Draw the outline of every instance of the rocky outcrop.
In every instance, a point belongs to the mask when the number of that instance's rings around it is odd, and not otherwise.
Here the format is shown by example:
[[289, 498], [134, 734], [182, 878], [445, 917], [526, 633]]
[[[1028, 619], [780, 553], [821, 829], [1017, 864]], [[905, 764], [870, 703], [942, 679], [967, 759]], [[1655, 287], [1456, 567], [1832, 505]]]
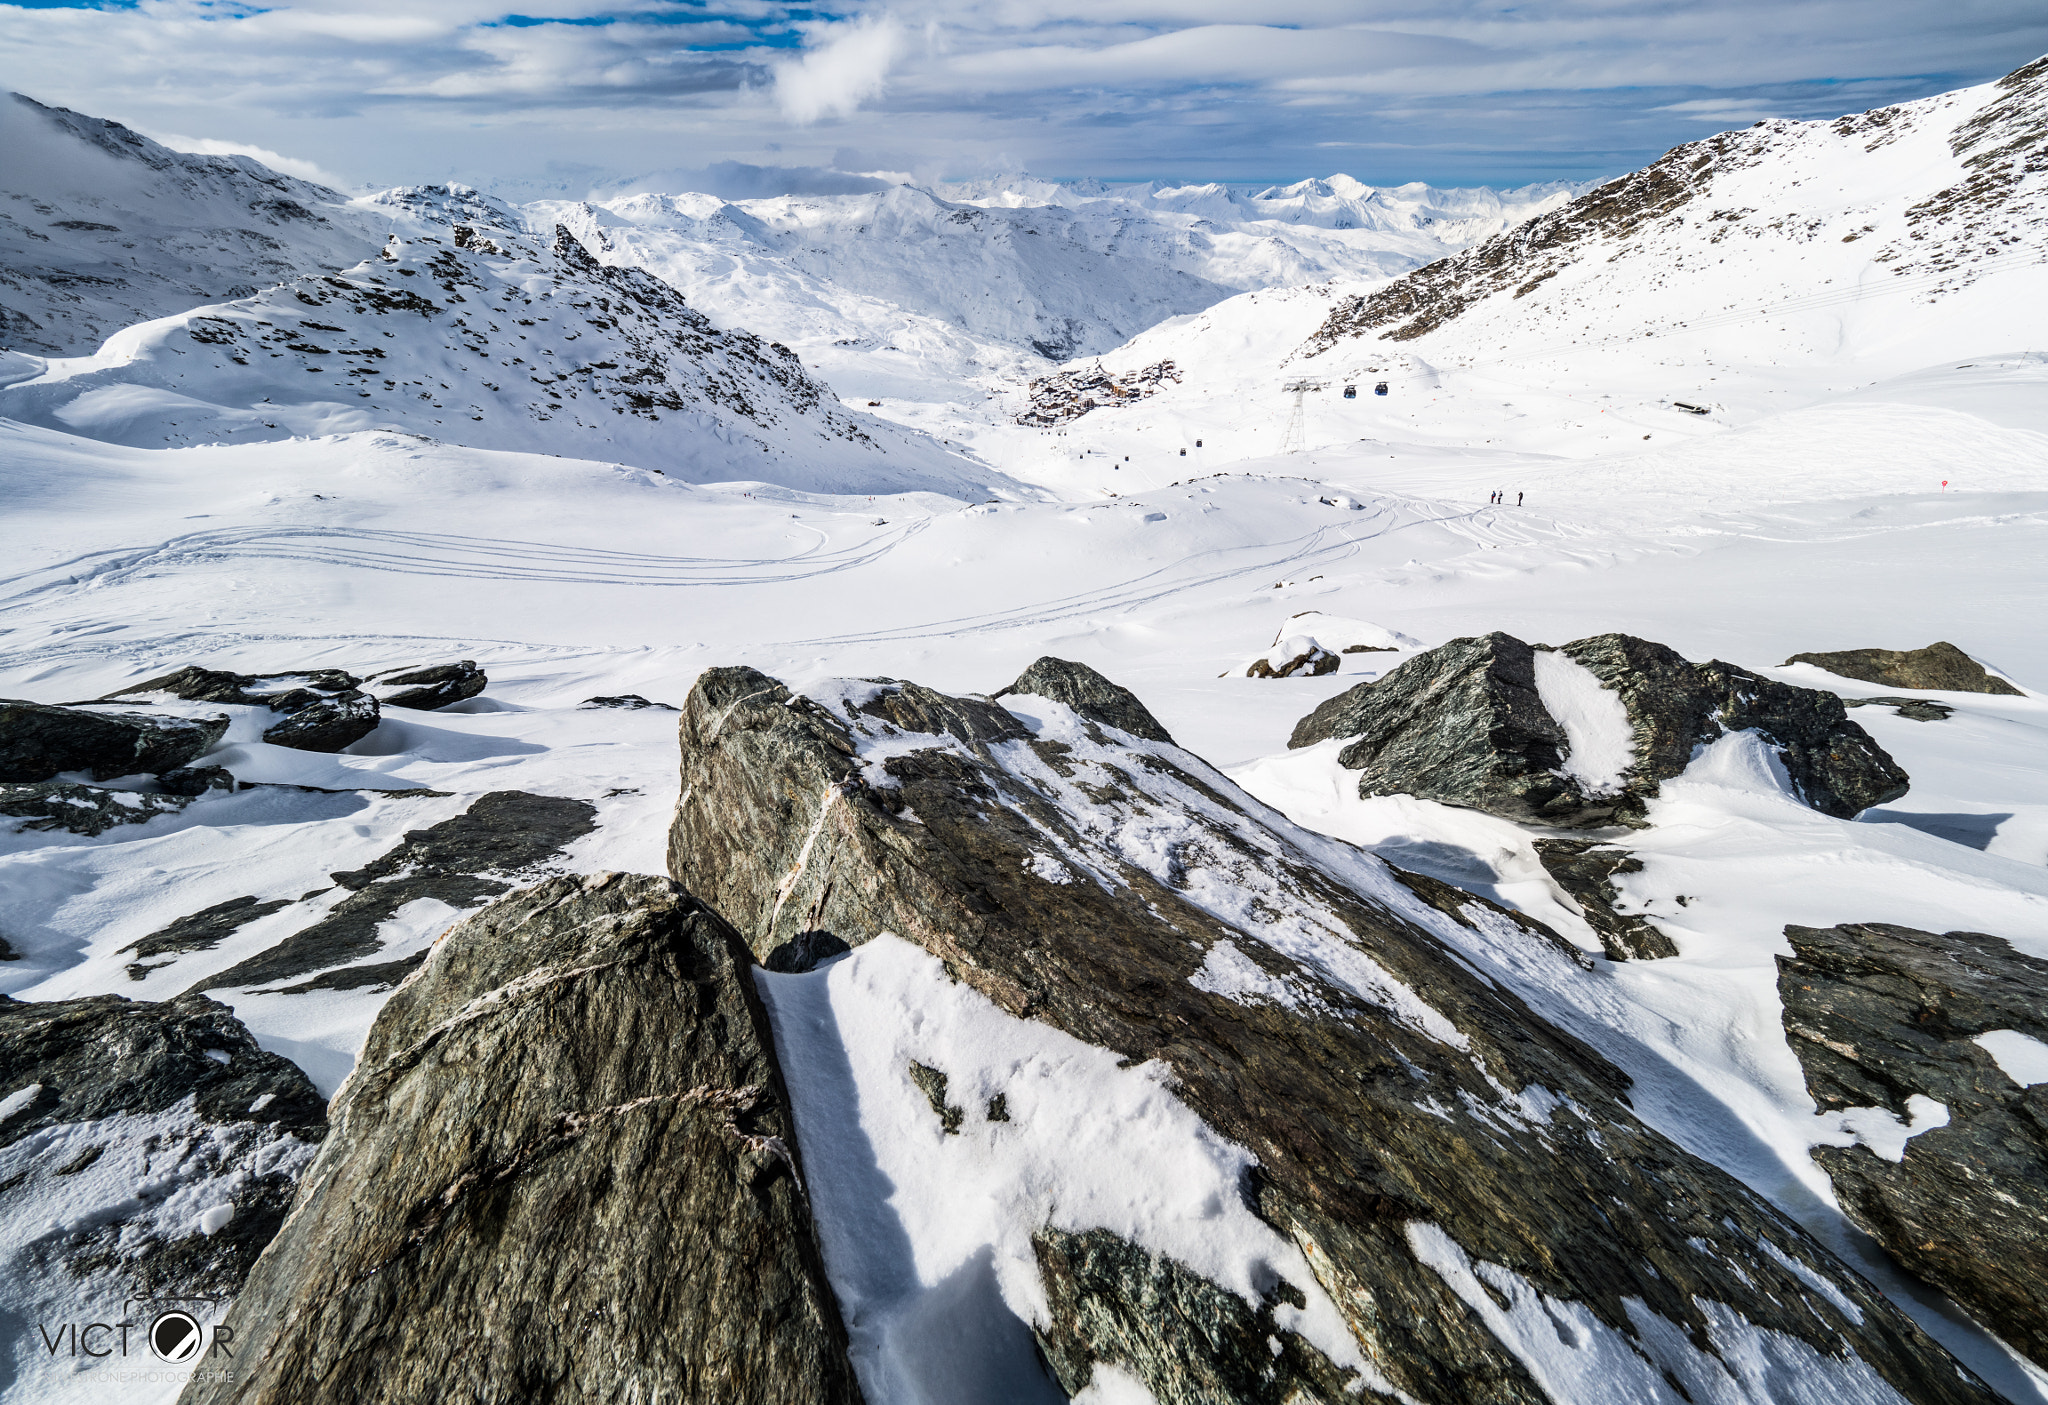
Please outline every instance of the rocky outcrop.
[[1173, 738], [1134, 694], [1087, 665], [1043, 655], [1013, 682], [993, 695], [996, 699], [1013, 695], [1033, 695], [1064, 704], [1083, 717], [1143, 739], [1172, 744]]
[[1917, 721], [1934, 721], [1945, 720], [1955, 712], [1954, 706], [1929, 700], [1879, 696], [1866, 698], [1843, 698], [1844, 707], [1882, 706], [1891, 708], [1895, 715]]
[[[1825, 929], [1786, 927], [1794, 955], [1777, 957], [1785, 1033], [1805, 1072], [1807, 1088], [1822, 1110], [1865, 1109], [1933, 1128], [1891, 1138], [1904, 1144], [1900, 1157], [1873, 1135], [1860, 1144], [1815, 1149], [1846, 1213], [1913, 1271], [1940, 1288], [2037, 1364], [2048, 1366], [2048, 1051], [2026, 1041], [2048, 1042], [2048, 962], [2023, 955], [1999, 938], [1969, 931], [1938, 935], [1888, 924], [1864, 923]], [[2045, 1080], [2027, 1086], [2006, 1070], [2014, 1046], [2044, 1066], [2020, 1073]], [[1915, 1099], [1931, 1099], [1947, 1111], [1945, 1124], [1912, 1106]]]
[[672, 705], [653, 701], [637, 694], [599, 696], [586, 699], [578, 705], [580, 709], [594, 710], [601, 709], [639, 710], [652, 709], [674, 712], [680, 710]]
[[1618, 912], [1615, 905], [1618, 894], [1614, 876], [1642, 871], [1643, 863], [1623, 849], [1590, 841], [1537, 839], [1534, 844], [1544, 868], [1573, 901], [1611, 960], [1654, 959], [1679, 955], [1672, 938], [1641, 915]]
[[0, 698], [0, 782], [33, 783], [48, 781], [61, 772], [87, 771], [96, 781], [131, 774], [156, 773], [184, 766], [214, 746], [226, 732], [228, 718], [152, 717], [131, 711], [113, 712]]
[[298, 750], [335, 753], [372, 732], [380, 719], [377, 699], [359, 689], [360, 679], [340, 670], [326, 669], [254, 676], [201, 668], [195, 665], [134, 685], [101, 701], [156, 694], [183, 700], [247, 706], [262, 706], [283, 716], [261, 733], [265, 742]]
[[[924, 947], [955, 977], [1013, 1016], [1041, 1022], [1134, 1064], [1156, 1060], [1175, 1095], [1219, 1135], [1256, 1156], [1246, 1202], [1303, 1256], [1300, 1270], [1271, 1271], [1269, 1300], [1221, 1307], [1151, 1252], [1042, 1236], [1037, 1253], [1061, 1308], [1039, 1328], [1043, 1353], [1069, 1385], [1101, 1361], [1135, 1376], [1160, 1400], [1268, 1401], [1284, 1394], [1245, 1372], [1245, 1351], [1261, 1343], [1296, 1383], [1489, 1405], [1536, 1405], [1544, 1353], [1602, 1351], [1680, 1380], [1741, 1370], [1743, 1340], [1824, 1371], [1875, 1373], [1914, 1401], [1990, 1401], [1989, 1393], [1886, 1301], [1759, 1197], [1639, 1123], [1622, 1100], [1626, 1076], [1472, 968], [1450, 940], [1458, 929], [1362, 851], [1298, 830], [1185, 750], [1131, 744], [1040, 694], [1015, 716], [992, 702], [890, 681], [817, 685], [807, 699], [751, 668], [713, 668], [700, 677], [681, 715], [682, 795], [670, 841], [670, 872], [730, 918], [759, 955], [808, 939], [856, 947], [887, 931]], [[1312, 1343], [1291, 1304], [1310, 1299], [1343, 1325]]]
[[18, 1223], [42, 1220], [54, 1231], [31, 1241], [3, 1271], [14, 1286], [35, 1269], [58, 1269], [71, 1280], [107, 1271], [129, 1277], [136, 1292], [231, 1295], [283, 1220], [297, 1179], [325, 1130], [324, 1102], [297, 1066], [261, 1049], [227, 1007], [197, 994], [153, 1004], [104, 995], [81, 999], [26, 1003], [0, 997], [0, 1178], [0, 1212]]
[[[1296, 748], [1335, 738], [1354, 738], [1336, 759], [1345, 768], [1360, 770], [1360, 796], [1406, 794], [1487, 811], [1519, 822], [1570, 827], [1639, 821], [1645, 803], [1666, 780], [1683, 773], [1698, 746], [1729, 732], [1757, 730], [1771, 742], [1803, 801], [1842, 819], [1905, 794], [1910, 779], [1828, 693], [1778, 683], [1717, 660], [1696, 666], [1661, 644], [1617, 633], [1586, 638], [1552, 650], [1498, 633], [1450, 641], [1322, 704], [1298, 723], [1288, 744]], [[1618, 757], [1611, 776], [1591, 777], [1573, 754], [1567, 723], [1588, 727], [1586, 693], [1594, 683], [1620, 703], [1625, 716], [1613, 720]], [[1538, 658], [1545, 653], [1565, 662], [1565, 676]], [[1592, 676], [1574, 683], [1571, 665]]]
[[1841, 677], [1898, 688], [2024, 696], [2023, 691], [1985, 669], [1956, 646], [1943, 640], [1922, 648], [1905, 651], [1869, 648], [1832, 652], [1794, 654], [1785, 661], [1787, 666], [1804, 662]]
[[1244, 668], [1244, 676], [1253, 678], [1319, 677], [1336, 672], [1341, 661], [1336, 653], [1324, 648], [1315, 638], [1296, 635], [1279, 642], [1269, 654], [1254, 660]]
[[231, 1309], [240, 1369], [195, 1380], [186, 1402], [699, 1401], [857, 1405], [859, 1398], [802, 1189], [783, 1092], [743, 943], [725, 922], [667, 879], [609, 874], [553, 879], [507, 898], [448, 933], [427, 965], [386, 1003], [332, 1111], [332, 1129], [302, 1187], [292, 1216]]
[[69, 782], [48, 782], [39, 784], [0, 785], [0, 816], [22, 820], [14, 830], [67, 831], [93, 838], [120, 825], [144, 823], [160, 815], [181, 812], [192, 796], [121, 790]]
[[432, 711], [483, 693], [488, 681], [487, 674], [472, 660], [462, 660], [452, 664], [394, 670], [369, 676], [371, 690], [382, 706]]
[[519, 880], [536, 878], [566, 844], [595, 828], [595, 806], [581, 800], [506, 791], [482, 795], [462, 814], [423, 830], [407, 831], [401, 843], [361, 869], [332, 873], [331, 878], [349, 893], [318, 920], [265, 950], [195, 983], [194, 990], [261, 986], [339, 967], [372, 973], [371, 984], [396, 984], [425, 956], [419, 951], [400, 962], [360, 968], [355, 964], [383, 949], [382, 924], [411, 902], [429, 898], [461, 911], [510, 891]]

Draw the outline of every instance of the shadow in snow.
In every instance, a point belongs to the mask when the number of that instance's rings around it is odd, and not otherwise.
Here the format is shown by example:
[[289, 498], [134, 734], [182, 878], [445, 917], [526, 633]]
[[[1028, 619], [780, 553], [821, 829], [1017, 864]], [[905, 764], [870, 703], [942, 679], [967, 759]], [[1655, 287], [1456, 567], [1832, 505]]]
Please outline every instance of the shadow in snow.
[[1900, 824], [1938, 838], [1979, 850], [1986, 850], [2002, 824], [2013, 817], [2013, 812], [1957, 813], [1918, 813], [1879, 808], [1863, 812], [1860, 822]]

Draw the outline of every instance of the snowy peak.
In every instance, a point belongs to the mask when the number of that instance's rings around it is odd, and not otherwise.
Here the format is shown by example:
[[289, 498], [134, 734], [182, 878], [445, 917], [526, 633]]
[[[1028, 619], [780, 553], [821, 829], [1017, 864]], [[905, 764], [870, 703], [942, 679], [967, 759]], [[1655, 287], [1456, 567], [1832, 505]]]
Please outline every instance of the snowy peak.
[[45, 376], [0, 391], [0, 415], [142, 448], [391, 429], [486, 448], [611, 457], [695, 482], [756, 479], [827, 493], [926, 489], [981, 496], [988, 478], [928, 440], [851, 412], [784, 346], [716, 326], [670, 286], [639, 269], [605, 267], [563, 227], [540, 239], [497, 223], [430, 224], [432, 216], [472, 204], [476, 192], [437, 187], [411, 193], [396, 203], [435, 234], [391, 235], [381, 254], [339, 274], [296, 280], [258, 296], [142, 324], [111, 339], [97, 356], [51, 363]]
[[1776, 311], [1838, 311], [1869, 297], [1906, 293], [1928, 305], [1990, 277], [2041, 263], [2048, 219], [2048, 58], [1990, 85], [1823, 122], [1768, 121], [1676, 148], [1652, 164], [1466, 251], [1338, 306], [1305, 349], [1313, 356], [1368, 332], [1393, 341], [1435, 336], [1445, 347], [1529, 340], [1528, 327], [1566, 347], [1761, 321]]
[[261, 286], [354, 262], [375, 249], [388, 222], [325, 186], [276, 173], [246, 156], [205, 156], [176, 152], [121, 125], [9, 94], [0, 104], [0, 245], [0, 346], [39, 355], [81, 355], [124, 326], [227, 297], [247, 296]]
[[524, 221], [510, 205], [462, 183], [395, 187], [352, 201], [352, 206], [391, 224], [420, 229], [451, 228], [464, 224], [514, 233], [524, 230]]

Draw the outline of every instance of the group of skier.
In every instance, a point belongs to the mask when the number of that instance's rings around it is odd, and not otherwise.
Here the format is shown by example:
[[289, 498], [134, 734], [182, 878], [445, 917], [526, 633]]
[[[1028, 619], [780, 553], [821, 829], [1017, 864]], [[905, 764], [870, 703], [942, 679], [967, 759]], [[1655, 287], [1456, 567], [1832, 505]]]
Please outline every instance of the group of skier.
[[[1504, 505], [1505, 490], [1496, 490], [1490, 495], [1489, 502], [1494, 505]], [[1516, 497], [1516, 506], [1521, 506], [1523, 501], [1523, 493], [1518, 491]]]

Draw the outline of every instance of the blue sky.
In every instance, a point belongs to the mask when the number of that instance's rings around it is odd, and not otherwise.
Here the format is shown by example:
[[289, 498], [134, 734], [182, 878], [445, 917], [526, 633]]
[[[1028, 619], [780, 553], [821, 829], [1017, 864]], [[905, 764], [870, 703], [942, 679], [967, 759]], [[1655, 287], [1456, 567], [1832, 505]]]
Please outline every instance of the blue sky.
[[1765, 117], [1822, 118], [1988, 80], [2048, 51], [2048, 7], [2039, 0], [1728, 0], [1577, 0], [1521, 5], [1435, 0], [968, 0], [792, 6], [769, 1], [527, 0], [516, 8], [477, 0], [21, 0], [0, 4], [0, 69], [36, 99], [118, 119], [175, 144], [257, 151], [352, 185], [459, 178], [516, 196], [609, 189], [653, 173], [791, 167], [789, 173], [735, 177], [760, 188], [820, 181], [817, 171], [889, 171], [925, 178], [1017, 172], [1124, 179], [1283, 181], [1343, 171], [1373, 183], [1510, 184], [1608, 175], [1638, 166], [1674, 144]]

